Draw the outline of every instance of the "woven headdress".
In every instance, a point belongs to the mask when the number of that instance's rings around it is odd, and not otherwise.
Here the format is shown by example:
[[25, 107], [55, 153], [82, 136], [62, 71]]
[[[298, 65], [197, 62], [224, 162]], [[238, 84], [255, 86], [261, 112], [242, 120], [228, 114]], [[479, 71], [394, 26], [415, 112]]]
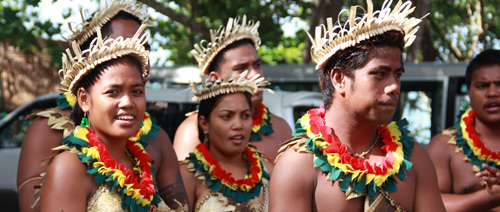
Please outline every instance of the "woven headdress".
[[244, 71], [235, 79], [231, 78], [233, 72], [227, 73], [225, 80], [217, 80], [214, 82], [210, 81], [208, 75], [203, 75], [202, 84], [201, 83], [202, 88], [200, 90], [194, 82], [190, 83], [192, 91], [194, 95], [191, 101], [200, 101], [208, 99], [213, 98], [219, 95], [234, 93], [240, 93], [247, 92], [253, 95], [260, 89], [264, 89], [263, 87], [270, 83], [258, 74], [249, 79], [246, 79], [246, 75], [248, 74], [248, 71]]
[[327, 28], [324, 24], [317, 26], [315, 30], [315, 38], [308, 34], [312, 43], [311, 54], [313, 61], [317, 63], [316, 70], [322, 70], [330, 58], [337, 52], [354, 46], [362, 41], [389, 31], [399, 31], [404, 35], [405, 47], [411, 45], [415, 38], [415, 34], [419, 28], [417, 25], [421, 22], [421, 18], [407, 18], [414, 11], [415, 7], [412, 7], [411, 1], [401, 2], [400, 0], [391, 11], [392, 0], [385, 0], [380, 11], [373, 11], [373, 4], [371, 0], [367, 0], [367, 9], [365, 14], [361, 17], [356, 15], [356, 11], [359, 6], [352, 6], [349, 12], [345, 9], [340, 12], [339, 17], [344, 13], [348, 13], [348, 18], [344, 25], [339, 23], [334, 27], [332, 19], [328, 18], [326, 21]]
[[100, 29], [114, 17], [120, 12], [125, 12], [132, 15], [136, 17], [144, 24], [147, 19], [147, 14], [145, 9], [139, 7], [134, 1], [126, 0], [113, 0], [110, 4], [106, 4], [107, 0], [101, 0], [100, 5], [100, 10], [93, 14], [89, 22], [81, 10], [82, 23], [78, 24], [74, 23], [68, 23], [69, 30], [68, 35], [64, 36], [70, 43], [76, 40], [76, 44], [80, 46], [81, 45], [94, 35], [96, 34], [96, 29]]
[[227, 26], [220, 26], [219, 30], [215, 31], [211, 29], [210, 32], [211, 41], [202, 40], [199, 45], [195, 43], [194, 48], [191, 52], [194, 57], [197, 61], [200, 68], [203, 74], [209, 74], [209, 67], [214, 58], [218, 55], [220, 51], [227, 47], [229, 45], [239, 40], [248, 39], [252, 40], [254, 44], [256, 49], [258, 49], [261, 41], [258, 33], [259, 21], [255, 22], [251, 21], [247, 22], [245, 14], [242, 18], [241, 24], [239, 23], [240, 19], [239, 17], [229, 18]]
[[91, 72], [94, 68], [100, 64], [128, 55], [135, 57], [141, 62], [141, 72], [143, 77], [147, 77], [148, 71], [146, 70], [149, 60], [149, 51], [146, 50], [143, 45], [148, 41], [149, 33], [141, 34], [146, 27], [143, 23], [133, 37], [124, 39], [122, 36], [115, 39], [110, 38], [103, 40], [99, 29], [96, 28], [97, 36], [91, 43], [89, 48], [83, 51], [80, 48], [74, 40], [72, 43], [72, 49], [75, 55], [73, 58], [70, 48], [66, 49], [66, 54], [63, 53], [62, 60], [62, 68], [58, 72], [61, 79], [61, 83], [64, 88], [70, 92], [72, 96], [76, 96], [78, 82], [85, 76]]

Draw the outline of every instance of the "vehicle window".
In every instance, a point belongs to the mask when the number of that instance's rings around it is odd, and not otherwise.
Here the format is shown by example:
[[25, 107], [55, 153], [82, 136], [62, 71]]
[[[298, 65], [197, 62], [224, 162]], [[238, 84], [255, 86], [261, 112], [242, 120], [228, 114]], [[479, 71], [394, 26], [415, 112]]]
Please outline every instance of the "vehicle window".
[[1, 141], [0, 146], [2, 148], [10, 148], [21, 147], [24, 139], [26, 130], [29, 125], [31, 124], [32, 120], [33, 119], [30, 119], [26, 120], [25, 118], [27, 114], [22, 114], [24, 115], [19, 116], [15, 119], [14, 119], [4, 128], [0, 131], [0, 137]]

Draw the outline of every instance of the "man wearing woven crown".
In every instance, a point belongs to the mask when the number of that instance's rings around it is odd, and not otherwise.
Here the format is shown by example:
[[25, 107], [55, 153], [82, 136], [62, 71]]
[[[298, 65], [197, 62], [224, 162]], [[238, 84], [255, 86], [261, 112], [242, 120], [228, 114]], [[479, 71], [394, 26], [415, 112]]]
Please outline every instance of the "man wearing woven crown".
[[[233, 73], [233, 78], [235, 78], [244, 71], [248, 70], [247, 78], [250, 78], [258, 74], [262, 77], [264, 73], [261, 64], [261, 60], [257, 53], [260, 42], [258, 31], [259, 22], [250, 21], [247, 23], [246, 16], [243, 16], [241, 22], [239, 17], [229, 19], [226, 27], [221, 26], [217, 32], [211, 31], [211, 42], [203, 41], [191, 51], [204, 75], [209, 75], [212, 80], [223, 79], [231, 70]], [[252, 133], [250, 139], [252, 143], [268, 157], [270, 161], [274, 161], [281, 142], [291, 137], [291, 130], [285, 120], [271, 113], [263, 103], [263, 94], [260, 90], [252, 97], [253, 119]], [[182, 160], [187, 157], [190, 152], [192, 152], [195, 146], [200, 143], [196, 129], [197, 123], [196, 115], [191, 115], [178, 127], [174, 140], [174, 148], [177, 154], [178, 159]]]
[[413, 40], [417, 25], [421, 19], [407, 17], [413, 10], [410, 0], [404, 3], [400, 1], [391, 8], [392, 1], [386, 0], [380, 11], [374, 11], [371, 0], [367, 0], [367, 7], [363, 16], [356, 16], [356, 7], [352, 7], [347, 17], [334, 25], [331, 19], [327, 19], [326, 26], [317, 26], [311, 51], [312, 57], [317, 64], [316, 69], [321, 71], [319, 82], [323, 95], [324, 107], [310, 110], [297, 121], [294, 139], [284, 142], [276, 163], [270, 183], [270, 211], [445, 211], [440, 197], [433, 165], [424, 148], [407, 136], [406, 120], [389, 123], [396, 109], [400, 90], [400, 78], [404, 71], [402, 56], [404, 46], [410, 45]]
[[448, 211], [500, 211], [500, 130], [500, 50], [489, 49], [482, 52], [475, 57], [467, 67], [465, 76], [468, 95], [470, 99], [471, 108], [461, 112], [455, 125], [451, 128], [445, 130], [432, 139], [427, 149], [435, 165], [440, 189], [445, 206]]
[[[40, 206], [37, 201], [39, 186], [42, 181], [42, 177], [48, 169], [46, 165], [51, 159], [53, 153], [51, 149], [60, 145], [63, 138], [68, 136], [74, 128], [74, 123], [70, 116], [75, 100], [66, 91], [57, 101], [58, 107], [50, 109], [34, 114], [33, 122], [28, 129], [21, 152], [17, 176], [19, 195], [20, 211], [40, 211]], [[69, 41], [74, 42], [83, 50], [88, 48], [91, 42], [96, 36], [96, 27], [100, 28], [104, 37], [116, 38], [120, 36], [124, 38], [130, 38], [136, 33], [142, 23], [147, 19], [144, 9], [138, 7], [135, 3], [125, 0], [116, 0], [108, 3], [101, 1], [100, 10], [93, 14], [90, 19], [84, 20], [78, 25], [70, 25], [70, 31], [66, 36]], [[156, 172], [160, 195], [168, 205], [174, 208], [178, 206], [174, 199], [184, 203], [188, 202], [179, 172], [177, 160], [171, 142], [166, 133], [160, 126], [152, 123], [143, 137], [148, 140], [149, 146], [145, 148], [155, 161], [153, 165]], [[149, 44], [145, 42], [144, 47], [149, 51]], [[151, 119], [147, 114], [146, 122], [150, 123]], [[147, 69], [149, 71], [149, 62]]]

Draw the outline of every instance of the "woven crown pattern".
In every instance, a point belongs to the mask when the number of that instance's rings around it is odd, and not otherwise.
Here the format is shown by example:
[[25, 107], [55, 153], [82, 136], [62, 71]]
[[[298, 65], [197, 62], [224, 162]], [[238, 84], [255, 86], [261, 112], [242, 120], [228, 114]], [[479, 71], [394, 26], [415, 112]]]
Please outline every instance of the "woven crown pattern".
[[258, 49], [261, 42], [258, 32], [258, 28], [260, 24], [260, 21], [254, 22], [251, 19], [247, 24], [246, 15], [242, 17], [241, 25], [239, 22], [241, 17], [229, 18], [227, 26], [222, 26], [216, 31], [211, 29], [210, 32], [211, 41], [202, 40], [199, 45], [195, 43], [194, 48], [191, 52], [198, 64], [203, 74], [210, 74], [208, 69], [212, 61], [218, 53], [229, 45], [237, 41], [245, 39], [251, 39], [254, 44], [256, 49]]
[[102, 36], [99, 29], [96, 28], [97, 36], [91, 43], [89, 48], [83, 51], [80, 48], [74, 40], [72, 43], [72, 49], [75, 55], [73, 58], [70, 48], [66, 49], [66, 54], [63, 53], [62, 60], [62, 68], [58, 72], [61, 79], [61, 84], [64, 88], [63, 90], [70, 91], [71, 95], [76, 97], [77, 93], [77, 88], [78, 82], [98, 65], [118, 58], [123, 56], [130, 55], [137, 58], [141, 64], [141, 72], [143, 77], [147, 77], [148, 73], [147, 66], [149, 62], [149, 51], [145, 49], [144, 44], [148, 41], [149, 33], [142, 34], [147, 25], [143, 23], [133, 37], [125, 39], [122, 36], [115, 39], [109, 38], [103, 40]]
[[247, 71], [242, 72], [236, 79], [231, 78], [232, 74], [232, 70], [225, 76], [227, 77], [223, 80], [210, 81], [208, 75], [203, 75], [202, 80], [201, 89], [193, 82], [190, 83], [192, 91], [194, 95], [191, 101], [200, 101], [208, 99], [213, 98], [219, 95], [234, 93], [240, 93], [247, 92], [253, 95], [259, 90], [269, 90], [267, 91], [272, 92], [271, 90], [263, 88], [265, 86], [271, 84], [258, 74], [249, 79], [246, 79]]
[[147, 13], [145, 9], [138, 6], [135, 1], [127, 0], [112, 0], [108, 6], [107, 4], [107, 0], [100, 0], [100, 10], [93, 14], [90, 21], [87, 21], [87, 19], [83, 13], [83, 11], [80, 11], [82, 20], [82, 23], [78, 24], [72, 22], [68, 23], [69, 30], [68, 35], [62, 36], [71, 43], [74, 41], [80, 46], [84, 43], [96, 33], [96, 28], [100, 29], [114, 17], [120, 12], [125, 12], [132, 15], [136, 17], [144, 24], [147, 20]]
[[403, 3], [399, 0], [395, 7], [391, 10], [392, 0], [385, 0], [380, 11], [373, 11], [373, 4], [371, 0], [367, 0], [367, 8], [366, 12], [362, 17], [357, 16], [356, 12], [358, 7], [364, 10], [361, 6], [352, 6], [349, 12], [345, 9], [340, 12], [339, 19], [343, 13], [348, 13], [348, 18], [344, 25], [338, 23], [335, 27], [331, 17], [326, 20], [327, 28], [323, 24], [316, 27], [314, 39], [308, 32], [308, 34], [312, 44], [311, 51], [312, 60], [317, 63], [316, 70], [322, 70], [329, 59], [337, 52], [356, 45], [362, 41], [389, 31], [399, 31], [404, 34], [405, 47], [411, 45], [416, 37], [415, 34], [419, 28], [417, 25], [421, 22], [422, 18], [407, 18], [415, 9], [410, 0]]

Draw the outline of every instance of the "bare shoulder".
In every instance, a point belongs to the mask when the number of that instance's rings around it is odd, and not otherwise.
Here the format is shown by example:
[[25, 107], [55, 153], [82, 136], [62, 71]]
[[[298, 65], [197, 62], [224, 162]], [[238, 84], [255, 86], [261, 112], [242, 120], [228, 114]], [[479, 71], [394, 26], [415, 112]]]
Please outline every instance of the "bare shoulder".
[[69, 180], [80, 179], [84, 179], [86, 174], [87, 168], [85, 164], [83, 164], [76, 154], [66, 151], [56, 156], [50, 165], [48, 170], [47, 175], [57, 179], [66, 179], [65, 181]]
[[438, 134], [432, 138], [430, 142], [426, 148], [426, 150], [433, 161], [439, 160], [442, 161], [445, 159], [449, 160], [452, 156], [455, 150], [455, 147], [449, 143], [449, 142], [454, 140], [453, 136], [451, 136], [445, 129], [445, 131]]
[[[273, 171], [270, 184], [270, 211], [310, 211], [313, 203], [313, 199], [317, 176], [318, 173], [313, 164], [313, 154], [309, 153], [302, 153], [296, 152], [292, 147], [283, 153], [275, 165]], [[295, 204], [290, 204], [291, 201]]]
[[280, 133], [283, 138], [283, 140], [286, 140], [292, 137], [292, 131], [290, 127], [286, 121], [282, 118], [272, 113], [270, 113], [271, 117], [271, 122], [273, 126], [274, 129]]
[[92, 175], [88, 174], [86, 167], [74, 153], [64, 152], [55, 157], [55, 158], [50, 165], [42, 187], [41, 196], [42, 203], [41, 201], [42, 210], [53, 211], [70, 210], [81, 210], [86, 208], [87, 200], [91, 193], [94, 186]]
[[193, 151], [194, 147], [200, 143], [198, 136], [197, 115], [193, 114], [184, 120], [181, 124], [176, 131], [173, 144], [178, 160], [182, 160], [186, 158], [189, 154], [189, 153]]

